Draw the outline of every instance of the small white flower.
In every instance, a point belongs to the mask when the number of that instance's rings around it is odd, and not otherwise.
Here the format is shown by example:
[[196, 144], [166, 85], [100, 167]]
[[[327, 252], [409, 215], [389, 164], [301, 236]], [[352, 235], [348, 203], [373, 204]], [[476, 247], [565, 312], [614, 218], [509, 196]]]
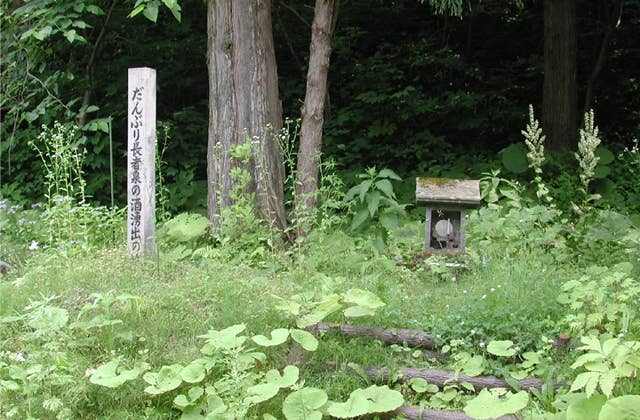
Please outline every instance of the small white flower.
[[476, 334], [476, 330], [474, 329], [472, 329], [470, 333], [472, 334], [470, 335], [475, 335]]
[[480, 342], [479, 345], [480, 348], [484, 348], [485, 347], [485, 343], [484, 342]]
[[39, 248], [39, 245], [37, 241], [33, 240], [32, 241], [28, 248], [30, 250], [35, 250]]
[[617, 337], [619, 338], [623, 338], [624, 337], [624, 333], [619, 333]]
[[491, 288], [490, 290], [491, 292], [495, 292], [497, 290], [495, 288]]
[[97, 370], [98, 369], [92, 368], [87, 368], [84, 374], [85, 377], [89, 377], [93, 375]]
[[464, 320], [460, 322], [460, 325], [464, 325]]
[[486, 299], [487, 295], [485, 294], [483, 295], [482, 295], [481, 299]]
[[513, 349], [517, 352], [520, 352], [521, 350], [519, 346], [517, 346]]
[[408, 294], [407, 296], [406, 294], [403, 298], [404, 300], [408, 300], [409, 298]]
[[497, 288], [501, 288], [502, 287], [499, 283], [497, 286]]
[[16, 354], [15, 359], [16, 362], [25, 362], [26, 360], [22, 352], [20, 352]]
[[456, 282], [457, 281], [457, 277], [453, 277], [451, 280], [452, 282]]
[[468, 293], [467, 290], [463, 290], [463, 294], [464, 294]]
[[437, 338], [439, 339], [443, 337], [439, 334], [437, 334], [436, 337]]

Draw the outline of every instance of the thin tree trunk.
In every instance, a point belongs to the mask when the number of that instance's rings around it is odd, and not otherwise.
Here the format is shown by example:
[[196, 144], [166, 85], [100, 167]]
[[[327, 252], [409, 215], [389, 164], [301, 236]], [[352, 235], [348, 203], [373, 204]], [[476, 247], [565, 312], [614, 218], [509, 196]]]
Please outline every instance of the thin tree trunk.
[[251, 182], [246, 192], [256, 194], [256, 205], [261, 215], [271, 226], [283, 229], [286, 225], [283, 193], [284, 167], [277, 137], [282, 125], [282, 109], [278, 94], [277, 73], [271, 23], [271, 0], [210, 0], [208, 4], [208, 53], [209, 92], [208, 175], [208, 213], [215, 229], [219, 227], [221, 209], [231, 205], [233, 200], [229, 195], [236, 181], [231, 176], [232, 168], [243, 165], [231, 157], [230, 152], [235, 146], [245, 144], [248, 138], [252, 143], [252, 161], [243, 167], [251, 173]]
[[608, 51], [609, 44], [614, 30], [618, 25], [621, 17], [623, 7], [622, 0], [615, 1], [612, 11], [609, 11], [607, 2], [604, 3], [603, 7], [605, 8], [606, 16], [606, 24], [603, 37], [596, 60], [593, 67], [587, 84], [584, 103], [584, 112], [588, 111], [592, 106], [594, 84], [604, 67]]
[[543, 98], [543, 125], [551, 150], [575, 149], [578, 123], [576, 68], [577, 43], [576, 38], [576, 0], [544, 0], [544, 75]]
[[[322, 139], [327, 80], [331, 49], [331, 35], [334, 0], [316, 0], [312, 30], [309, 64], [307, 76], [305, 100], [302, 110], [302, 121], [300, 133], [300, 146], [298, 156], [296, 180], [295, 217], [298, 219], [316, 208], [317, 203], [318, 177]], [[305, 234], [299, 230], [298, 234]]]
[[78, 121], [79, 127], [83, 127], [86, 123], [87, 114], [86, 110], [90, 103], [93, 92], [93, 83], [95, 71], [95, 64], [100, 53], [102, 45], [102, 41], [106, 32], [107, 26], [111, 18], [115, 6], [117, 2], [116, 1], [112, 1], [107, 12], [105, 19], [98, 36], [95, 42], [88, 62], [86, 67], [87, 85], [83, 96], [83, 100], [81, 108], [81, 114]]

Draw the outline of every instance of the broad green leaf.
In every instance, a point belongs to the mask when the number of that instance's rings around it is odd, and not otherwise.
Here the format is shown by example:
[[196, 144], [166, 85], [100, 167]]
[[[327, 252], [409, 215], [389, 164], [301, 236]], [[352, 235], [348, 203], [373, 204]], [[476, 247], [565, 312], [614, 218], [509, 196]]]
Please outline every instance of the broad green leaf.
[[252, 339], [255, 343], [261, 346], [267, 347], [280, 345], [284, 343], [287, 339], [289, 335], [289, 330], [282, 328], [271, 330], [271, 340], [262, 335], [255, 335]]
[[56, 331], [66, 326], [69, 319], [69, 315], [67, 309], [51, 306], [42, 306], [28, 316], [29, 321], [27, 323], [32, 329], [41, 330]]
[[600, 411], [599, 420], [634, 420], [638, 419], [638, 413], [640, 413], [640, 395], [625, 395], [607, 401]]
[[144, 375], [143, 376], [144, 381], [151, 385], [146, 387], [144, 391], [149, 394], [156, 395], [170, 391], [177, 388], [183, 382], [180, 374], [183, 368], [181, 364], [173, 364], [175, 365], [163, 366], [158, 373], [149, 372]]
[[287, 420], [320, 420], [322, 417], [322, 413], [317, 410], [327, 402], [328, 398], [326, 392], [320, 389], [314, 388], [303, 388], [288, 395], [284, 401], [282, 406], [282, 410]]
[[75, 29], [71, 29], [73, 30], [65, 31], [64, 34], [65, 38], [69, 41], [67, 42], [73, 43], [76, 39], [77, 33]]
[[508, 392], [503, 388], [495, 388], [493, 389], [483, 389], [478, 396], [468, 402], [464, 409], [465, 414], [476, 419], [487, 419], [496, 418], [510, 414], [516, 413], [525, 408], [529, 401], [529, 396], [526, 391], [521, 391], [515, 394]]
[[391, 389], [387, 386], [381, 386], [373, 385], [364, 389], [357, 389], [352, 392], [346, 402], [342, 403], [331, 403], [327, 408], [327, 413], [338, 418], [346, 418], [355, 417], [371, 413], [382, 413], [392, 411], [398, 408], [404, 403], [404, 399], [401, 393]]
[[605, 178], [611, 173], [611, 169], [609, 166], [599, 165], [594, 169], [593, 178], [596, 179], [601, 179]]
[[599, 158], [598, 163], [598, 165], [607, 165], [613, 162], [615, 156], [610, 150], [603, 146], [600, 146], [596, 148], [595, 152], [595, 156]]
[[356, 195], [360, 193], [361, 186], [360, 184], [353, 187], [348, 191], [343, 199], [343, 202], [346, 203], [352, 200]]
[[205, 335], [197, 336], [200, 338], [207, 339], [207, 344], [200, 350], [205, 354], [209, 354], [215, 350], [220, 349], [232, 349], [240, 346], [245, 342], [246, 338], [245, 336], [236, 336], [247, 328], [245, 324], [238, 324], [219, 331], [215, 330], [211, 330]]
[[280, 388], [287, 388], [292, 386], [298, 381], [299, 375], [299, 370], [297, 366], [289, 365], [284, 368], [282, 376], [279, 371], [274, 369], [267, 372], [265, 376], [265, 382], [270, 383], [279, 387]]
[[358, 210], [355, 215], [352, 221], [351, 226], [351, 230], [354, 231], [358, 229], [363, 223], [369, 219], [369, 212], [368, 208], [364, 207]]
[[309, 332], [304, 330], [296, 329], [291, 329], [290, 332], [292, 339], [303, 347], [306, 351], [315, 351], [318, 347], [319, 343], [315, 336]]
[[151, 1], [153, 2], [148, 3], [145, 8], [143, 12], [143, 14], [146, 18], [155, 23], [157, 22], [158, 12], [159, 8], [158, 7], [158, 3], [155, 1]]
[[607, 399], [604, 395], [595, 395], [594, 396], [576, 401], [570, 404], [565, 415], [567, 420], [597, 420], [600, 411]]
[[134, 17], [145, 10], [146, 5], [143, 3], [144, 4], [140, 4], [133, 9], [128, 16], [129, 18], [133, 18]]
[[249, 387], [246, 391], [247, 395], [248, 396], [244, 398], [244, 402], [250, 404], [256, 404], [270, 399], [277, 395], [279, 388], [278, 386], [272, 383], [262, 383], [257, 385]]
[[117, 388], [126, 382], [137, 378], [142, 369], [136, 368], [129, 370], [123, 370], [119, 373], [116, 372], [121, 359], [120, 358], [116, 358], [100, 366], [90, 377], [90, 382], [94, 384], [110, 388]]
[[484, 359], [481, 355], [477, 355], [468, 359], [461, 367], [463, 372], [470, 377], [474, 377], [479, 375], [483, 373], [484, 369]]
[[379, 172], [378, 177], [383, 178], [388, 178], [400, 181], [402, 181], [402, 180], [393, 170], [385, 168], [386, 169], [383, 169]]
[[412, 378], [407, 381], [407, 382], [410, 387], [417, 393], [422, 393], [426, 392], [430, 384], [424, 379], [422, 378]]
[[182, 380], [188, 383], [199, 383], [205, 378], [206, 372], [205, 364], [201, 361], [197, 360], [192, 362], [188, 365], [184, 367], [181, 371], [180, 375]]
[[526, 155], [527, 152], [524, 146], [520, 143], [515, 143], [499, 151], [503, 166], [509, 171], [516, 174], [524, 173], [528, 170], [529, 164]]
[[382, 226], [386, 229], [390, 231], [396, 229], [398, 226], [399, 222], [398, 215], [394, 213], [386, 212], [384, 212], [379, 215], [379, 219]]
[[375, 186], [385, 194], [388, 198], [393, 199], [394, 197], [393, 191], [393, 187], [390, 181], [386, 179], [384, 179], [376, 181]]
[[372, 185], [373, 181], [369, 180], [364, 180], [360, 185], [361, 187], [359, 193], [360, 202], [363, 203], [365, 202], [365, 198], [367, 193]]
[[497, 356], [508, 357], [514, 356], [517, 353], [513, 347], [513, 342], [509, 340], [499, 341], [494, 340], [490, 342], [487, 346], [487, 351], [492, 354]]
[[375, 310], [367, 307], [361, 306], [353, 306], [348, 308], [343, 312], [345, 317], [349, 318], [353, 318], [365, 316], [371, 316], [375, 314]]
[[611, 371], [604, 373], [600, 376], [599, 381], [599, 385], [601, 390], [604, 395], [610, 398], [612, 395], [617, 379], [615, 371]]
[[344, 302], [373, 309], [376, 309], [385, 306], [385, 303], [376, 295], [368, 291], [360, 289], [355, 288], [349, 290], [344, 294], [343, 299]]
[[106, 14], [104, 12], [99, 6], [95, 5], [88, 5], [86, 8], [89, 13], [96, 15], [102, 15]]
[[585, 372], [578, 375], [577, 376], [572, 384], [570, 392], [576, 391], [584, 388], [588, 398], [592, 395], [598, 383], [600, 373], [594, 372]]
[[41, 29], [37, 32], [35, 32], [33, 36], [40, 41], [42, 41], [46, 38], [51, 35], [52, 31], [52, 27], [48, 25]]
[[369, 211], [371, 217], [373, 217], [378, 210], [380, 202], [381, 195], [379, 191], [374, 191], [369, 194], [366, 195], [367, 207]]

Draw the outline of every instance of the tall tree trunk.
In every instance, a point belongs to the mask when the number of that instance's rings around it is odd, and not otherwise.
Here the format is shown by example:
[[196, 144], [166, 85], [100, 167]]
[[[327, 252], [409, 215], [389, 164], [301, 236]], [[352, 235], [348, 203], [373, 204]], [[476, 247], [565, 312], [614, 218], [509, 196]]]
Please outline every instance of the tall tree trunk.
[[214, 228], [219, 226], [221, 209], [230, 205], [233, 201], [229, 194], [236, 182], [231, 175], [232, 168], [243, 165], [231, 157], [230, 152], [235, 146], [244, 144], [249, 137], [252, 141], [252, 161], [244, 168], [252, 174], [247, 193], [256, 192], [256, 205], [262, 217], [274, 227], [282, 228], [286, 226], [283, 191], [284, 167], [277, 136], [282, 126], [282, 109], [278, 94], [277, 73], [271, 23], [271, 0], [209, 0], [208, 5], [208, 48], [209, 102], [208, 163], [208, 212]]
[[305, 100], [302, 110], [302, 121], [300, 133], [300, 146], [298, 154], [296, 181], [295, 216], [299, 218], [316, 208], [317, 203], [318, 177], [322, 139], [322, 135], [328, 71], [330, 61], [332, 21], [334, 6], [334, 0], [316, 0], [312, 28], [309, 63], [307, 75]]
[[578, 123], [576, 68], [576, 0], [544, 0], [544, 75], [543, 98], [543, 125], [549, 144], [549, 148], [556, 151], [575, 148]]
[[623, 5], [623, 0], [616, 0], [613, 5], [611, 10], [609, 10], [609, 4], [605, 1], [602, 6], [605, 11], [605, 23], [604, 32], [597, 57], [595, 61], [589, 78], [587, 84], [584, 103], [584, 111], [586, 112], [592, 107], [593, 93], [595, 83], [601, 72], [604, 66], [607, 56], [609, 44], [614, 31], [619, 25], [622, 13]]

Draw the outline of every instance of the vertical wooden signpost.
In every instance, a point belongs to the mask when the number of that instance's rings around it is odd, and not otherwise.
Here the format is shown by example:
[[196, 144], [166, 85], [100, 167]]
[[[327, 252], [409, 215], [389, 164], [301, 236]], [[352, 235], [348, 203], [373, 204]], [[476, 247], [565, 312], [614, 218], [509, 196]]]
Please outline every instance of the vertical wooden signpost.
[[156, 70], [149, 68], [129, 68], [128, 73], [128, 111], [127, 190], [128, 211], [127, 218], [127, 238], [129, 256], [136, 257], [141, 255], [151, 257], [155, 255], [155, 162], [156, 140]]

